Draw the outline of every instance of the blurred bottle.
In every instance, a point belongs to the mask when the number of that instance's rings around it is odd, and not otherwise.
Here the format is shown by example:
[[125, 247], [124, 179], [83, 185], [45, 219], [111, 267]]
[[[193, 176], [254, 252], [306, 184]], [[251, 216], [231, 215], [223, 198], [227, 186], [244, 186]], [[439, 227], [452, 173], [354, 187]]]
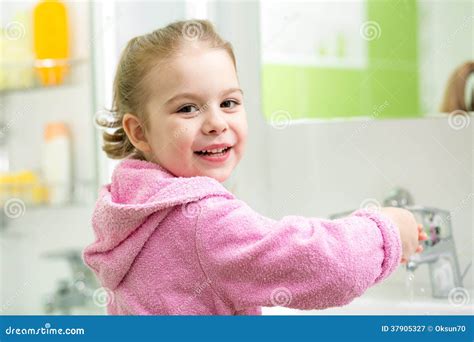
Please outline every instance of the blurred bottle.
[[44, 142], [42, 160], [42, 174], [48, 188], [49, 199], [49, 203], [55, 205], [65, 204], [70, 201], [72, 186], [71, 148], [70, 135], [66, 125], [61, 122], [54, 122], [47, 125], [44, 132]]
[[42, 84], [47, 86], [61, 84], [68, 69], [69, 47], [69, 34], [67, 13], [66, 8], [63, 3], [57, 0], [43, 0], [34, 8], [34, 47], [36, 58], [36, 68]]
[[3, 28], [0, 35], [0, 90], [17, 89], [32, 87], [34, 84], [35, 76], [32, 67], [34, 59], [31, 29], [31, 13], [28, 11], [21, 11], [16, 13], [12, 20], [8, 22]]
[[25, 205], [39, 205], [47, 202], [47, 188], [43, 185], [38, 176], [37, 173], [31, 170], [23, 170], [16, 172], [0, 172], [0, 204], [2, 205], [10, 199], [18, 199], [24, 202]]

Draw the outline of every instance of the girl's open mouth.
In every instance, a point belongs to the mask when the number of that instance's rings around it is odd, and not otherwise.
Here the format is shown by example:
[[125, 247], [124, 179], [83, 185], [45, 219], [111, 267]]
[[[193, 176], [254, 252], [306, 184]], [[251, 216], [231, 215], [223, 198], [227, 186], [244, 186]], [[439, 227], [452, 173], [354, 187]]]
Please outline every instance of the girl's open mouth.
[[209, 151], [195, 151], [194, 153], [199, 157], [207, 161], [216, 162], [221, 162], [226, 160], [230, 154], [230, 149], [231, 151], [232, 146], [229, 146], [229, 147], [217, 149]]

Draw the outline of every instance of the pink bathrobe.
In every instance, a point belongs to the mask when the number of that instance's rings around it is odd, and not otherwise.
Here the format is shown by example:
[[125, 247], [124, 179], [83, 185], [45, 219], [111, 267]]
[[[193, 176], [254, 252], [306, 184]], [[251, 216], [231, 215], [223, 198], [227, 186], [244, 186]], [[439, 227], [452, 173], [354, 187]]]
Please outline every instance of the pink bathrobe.
[[345, 305], [364, 293], [367, 288], [381, 281], [397, 268], [401, 257], [401, 246], [398, 229], [385, 215], [365, 210], [358, 210], [348, 217], [336, 220], [297, 216], [286, 216], [277, 221], [260, 215], [228, 191], [215, 179], [207, 177], [176, 177], [158, 165], [150, 162], [128, 159], [121, 162], [114, 171], [111, 183], [101, 189], [92, 220], [96, 241], [85, 249], [83, 257], [85, 262], [95, 273], [109, 295], [108, 314], [117, 315], [260, 315], [262, 306], [283, 306], [300, 309], [321, 309]]

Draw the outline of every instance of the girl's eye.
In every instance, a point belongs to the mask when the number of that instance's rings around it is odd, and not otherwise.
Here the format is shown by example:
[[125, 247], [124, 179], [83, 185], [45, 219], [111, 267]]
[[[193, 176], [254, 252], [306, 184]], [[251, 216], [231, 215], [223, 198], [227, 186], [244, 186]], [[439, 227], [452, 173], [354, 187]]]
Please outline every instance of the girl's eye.
[[238, 101], [232, 100], [226, 100], [222, 102], [221, 105], [222, 108], [233, 108], [240, 103], [236, 102]]
[[186, 105], [177, 110], [178, 113], [191, 113], [199, 111], [199, 108], [197, 106], [193, 105]]

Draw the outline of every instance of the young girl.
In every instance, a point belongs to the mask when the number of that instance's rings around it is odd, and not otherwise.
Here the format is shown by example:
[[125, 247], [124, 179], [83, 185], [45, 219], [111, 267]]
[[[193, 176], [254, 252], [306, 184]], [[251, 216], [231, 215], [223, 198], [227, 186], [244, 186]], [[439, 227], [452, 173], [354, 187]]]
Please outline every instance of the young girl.
[[126, 158], [114, 170], [111, 183], [102, 188], [92, 217], [96, 241], [84, 250], [84, 262], [95, 272], [109, 297], [108, 314], [213, 315], [259, 315], [263, 306], [284, 306], [301, 309], [321, 309], [348, 304], [371, 286], [383, 280], [413, 253], [421, 251], [418, 241], [425, 238], [417, 228], [413, 215], [404, 209], [384, 208], [378, 211], [358, 210], [348, 217], [336, 220], [287, 216], [278, 221], [260, 215], [224, 188], [221, 182], [226, 180], [243, 156], [247, 133], [246, 113], [236, 71], [236, 61], [230, 44], [222, 40], [207, 20], [176, 22], [149, 34], [133, 38], [126, 47], [120, 59], [114, 85], [114, 131], [104, 133], [104, 150], [110, 158]]

